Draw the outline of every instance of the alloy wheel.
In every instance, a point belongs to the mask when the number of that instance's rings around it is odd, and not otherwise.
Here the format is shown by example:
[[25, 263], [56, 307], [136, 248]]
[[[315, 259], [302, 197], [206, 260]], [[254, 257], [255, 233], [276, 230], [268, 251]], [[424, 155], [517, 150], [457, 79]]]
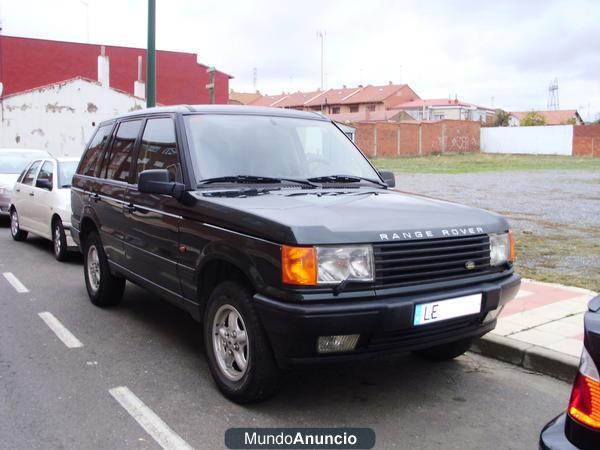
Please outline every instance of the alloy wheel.
[[87, 273], [90, 286], [93, 292], [95, 292], [99, 290], [101, 280], [100, 263], [98, 251], [95, 245], [91, 245], [88, 250], [87, 259]]
[[213, 330], [213, 350], [215, 358], [222, 373], [229, 379], [233, 381], [238, 381], [244, 376], [248, 369], [249, 353], [249, 345], [248, 338], [244, 321], [237, 309], [229, 304], [225, 304], [220, 307], [214, 316], [212, 328]]

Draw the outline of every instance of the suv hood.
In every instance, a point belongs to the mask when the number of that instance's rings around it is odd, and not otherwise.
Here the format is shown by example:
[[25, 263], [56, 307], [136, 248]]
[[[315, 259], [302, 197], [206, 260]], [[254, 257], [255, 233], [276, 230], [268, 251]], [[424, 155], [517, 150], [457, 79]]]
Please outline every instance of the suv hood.
[[210, 191], [201, 190], [190, 193], [187, 213], [197, 220], [279, 243], [306, 244], [361, 243], [421, 239], [503, 232], [509, 228], [508, 222], [499, 215], [471, 207], [398, 191], [360, 188], [361, 189], [275, 190], [247, 189]]

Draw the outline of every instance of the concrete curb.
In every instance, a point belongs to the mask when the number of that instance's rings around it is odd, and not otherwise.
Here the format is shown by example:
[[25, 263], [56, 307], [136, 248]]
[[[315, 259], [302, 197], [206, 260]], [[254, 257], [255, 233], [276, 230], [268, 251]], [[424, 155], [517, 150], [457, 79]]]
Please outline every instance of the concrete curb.
[[476, 353], [520, 366], [526, 369], [542, 373], [565, 381], [572, 382], [579, 366], [579, 358], [542, 347], [506, 337], [490, 333], [474, 342], [471, 351]]

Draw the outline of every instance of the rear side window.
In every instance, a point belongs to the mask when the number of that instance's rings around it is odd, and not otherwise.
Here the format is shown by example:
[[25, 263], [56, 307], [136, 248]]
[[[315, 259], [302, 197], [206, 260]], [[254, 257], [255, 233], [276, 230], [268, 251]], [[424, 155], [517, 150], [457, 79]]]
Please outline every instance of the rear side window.
[[99, 127], [94, 136], [84, 156], [83, 157], [77, 173], [80, 174], [90, 176], [95, 176], [97, 168], [101, 160], [102, 151], [108, 138], [109, 138], [112, 125], [104, 125], [106, 126]]
[[149, 119], [146, 123], [139, 150], [137, 164], [137, 178], [142, 171], [152, 169], [165, 169], [169, 171], [171, 177], [171, 181], [179, 181], [179, 160], [177, 150], [174, 123], [171, 118], [158, 118], [156, 119]]
[[108, 163], [106, 171], [106, 178], [121, 181], [128, 181], [131, 165], [133, 148], [139, 133], [142, 121], [137, 119], [134, 121], [122, 122], [119, 126], [112, 144]]
[[42, 161], [35, 161], [29, 168], [26, 173], [23, 179], [22, 184], [29, 185], [33, 185], [33, 182], [35, 178], [37, 170], [41, 162]]

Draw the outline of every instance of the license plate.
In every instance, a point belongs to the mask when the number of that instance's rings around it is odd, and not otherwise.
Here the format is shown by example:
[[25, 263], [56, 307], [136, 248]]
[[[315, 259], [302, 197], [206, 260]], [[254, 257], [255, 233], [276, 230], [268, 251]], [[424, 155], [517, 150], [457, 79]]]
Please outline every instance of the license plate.
[[446, 299], [428, 303], [416, 304], [413, 325], [418, 326], [450, 319], [479, 313], [481, 309], [482, 294], [474, 294], [450, 299]]

